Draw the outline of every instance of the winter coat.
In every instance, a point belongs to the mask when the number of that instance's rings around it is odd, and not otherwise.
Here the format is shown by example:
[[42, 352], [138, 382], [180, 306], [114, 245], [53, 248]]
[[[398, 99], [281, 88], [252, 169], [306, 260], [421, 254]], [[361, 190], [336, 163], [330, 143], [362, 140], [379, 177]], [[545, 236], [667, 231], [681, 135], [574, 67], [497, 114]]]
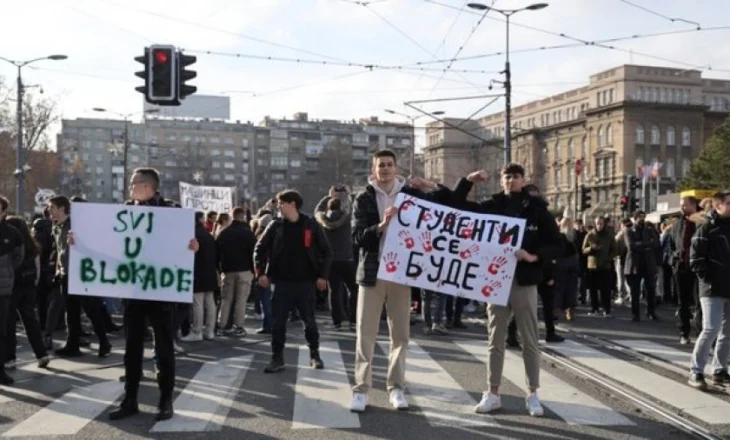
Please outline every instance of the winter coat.
[[657, 257], [660, 247], [659, 235], [655, 228], [648, 225], [641, 227], [636, 225], [625, 231], [624, 240], [628, 250], [624, 266], [624, 275], [644, 275], [653, 276], [657, 274], [658, 270], [658, 264]]
[[[602, 231], [592, 230], [586, 236], [582, 248], [583, 253], [588, 256], [587, 265], [587, 269], [592, 270], [604, 270], [611, 269], [613, 260], [617, 254], [617, 250], [615, 238], [611, 232], [605, 229]], [[594, 245], [598, 249], [593, 249]]]
[[217, 266], [218, 261], [216, 244], [215, 240], [203, 224], [198, 222], [195, 226], [195, 237], [199, 244], [199, 248], [194, 257], [194, 264], [193, 291], [197, 293], [200, 292], [212, 292], [219, 287], [218, 281]]
[[701, 297], [713, 297], [730, 298], [730, 291], [728, 287], [730, 280], [730, 219], [721, 219], [713, 211], [703, 224], [697, 228], [696, 232], [692, 239], [690, 251], [690, 268], [697, 275], [699, 282], [699, 293]]
[[15, 280], [15, 272], [22, 264], [24, 260], [24, 244], [21, 234], [14, 227], [7, 223], [4, 219], [0, 219], [0, 296], [10, 296], [13, 291]]
[[256, 237], [249, 227], [244, 222], [233, 220], [230, 225], [221, 232], [216, 239], [218, 263], [218, 267], [222, 273], [237, 272], [253, 272], [253, 253], [256, 242]]
[[344, 193], [344, 197], [340, 197], [341, 205], [341, 209], [334, 211], [328, 211], [327, 207], [330, 197], [326, 196], [319, 202], [315, 209], [314, 217], [323, 229], [332, 249], [333, 257], [333, 261], [351, 261], [353, 257], [352, 248], [351, 217], [351, 209], [349, 197]]

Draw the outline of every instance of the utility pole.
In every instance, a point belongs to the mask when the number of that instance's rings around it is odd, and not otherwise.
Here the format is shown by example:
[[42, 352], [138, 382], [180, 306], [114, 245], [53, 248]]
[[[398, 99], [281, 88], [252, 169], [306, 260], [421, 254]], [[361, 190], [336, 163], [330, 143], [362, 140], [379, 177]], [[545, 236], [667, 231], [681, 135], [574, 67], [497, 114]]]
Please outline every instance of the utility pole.
[[24, 190], [24, 169], [23, 134], [23, 86], [21, 74], [21, 66], [18, 64], [17, 89], [17, 119], [18, 131], [17, 135], [16, 174], [17, 183], [16, 188], [16, 197], [17, 211], [20, 216], [24, 216], [24, 202], [23, 198]]
[[128, 183], [127, 179], [128, 179], [127, 173], [128, 163], [129, 137], [129, 121], [128, 116], [125, 116], [124, 121], [124, 135], [123, 158], [123, 175], [121, 200], [123, 203], [126, 197], [125, 193]]
[[505, 85], [505, 124], [504, 147], [504, 164], [506, 165], [511, 162], [511, 92], [512, 88], [511, 81], [511, 71], [509, 58], [510, 48], [509, 50], [510, 22], [510, 18], [512, 14], [505, 14], [506, 20], [506, 45], [505, 78], [504, 87]]

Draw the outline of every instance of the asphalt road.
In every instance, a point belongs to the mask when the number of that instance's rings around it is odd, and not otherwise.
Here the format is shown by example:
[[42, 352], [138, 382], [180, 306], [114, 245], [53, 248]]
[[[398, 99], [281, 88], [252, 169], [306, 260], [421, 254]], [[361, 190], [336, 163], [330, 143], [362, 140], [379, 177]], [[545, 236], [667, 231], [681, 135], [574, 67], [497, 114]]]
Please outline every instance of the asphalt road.
[[[483, 438], [506, 439], [678, 439], [693, 438], [630, 400], [549, 359], [543, 358], [540, 395], [547, 414], [542, 418], [529, 417], [524, 406], [524, 375], [519, 351], [508, 351], [502, 395], [503, 409], [493, 416], [474, 415], [472, 408], [485, 388], [485, 333], [479, 317], [465, 319], [470, 328], [443, 336], [423, 336], [418, 323], [413, 326], [407, 368], [409, 412], [390, 409], [384, 383], [387, 361], [387, 329], [384, 322], [381, 331], [382, 345], [377, 346], [369, 411], [360, 415], [348, 412], [354, 361], [355, 333], [330, 329], [326, 314], [320, 315], [325, 371], [309, 369], [301, 324], [291, 322], [285, 372], [269, 376], [261, 371], [271, 355], [268, 338], [256, 335], [185, 344], [186, 353], [179, 356], [174, 419], [157, 425], [153, 416], [158, 397], [155, 381], [144, 380], [140, 393], [141, 415], [112, 423], [107, 416], [124, 391], [118, 377], [123, 373], [120, 337], [113, 338], [114, 354], [105, 360], [97, 359], [93, 350], [79, 360], [54, 360], [49, 371], [38, 370], [24, 339], [14, 388], [0, 387], [0, 436], [21, 438], [128, 439], [136, 438], [183, 439], [213, 438], [219, 439], [439, 439], [457, 436], [461, 439]], [[730, 437], [730, 395], [720, 388], [705, 394], [687, 387], [681, 367], [692, 347], [679, 345], [671, 308], [660, 309], [662, 322], [631, 322], [626, 308], [618, 308], [612, 320], [579, 315], [573, 323], [558, 324], [568, 342], [548, 345], [551, 351], [620, 382], [675, 414], [679, 414], [721, 436]], [[647, 362], [599, 344], [585, 336], [623, 344], [671, 361]], [[250, 319], [248, 329], [251, 333], [259, 323]]]

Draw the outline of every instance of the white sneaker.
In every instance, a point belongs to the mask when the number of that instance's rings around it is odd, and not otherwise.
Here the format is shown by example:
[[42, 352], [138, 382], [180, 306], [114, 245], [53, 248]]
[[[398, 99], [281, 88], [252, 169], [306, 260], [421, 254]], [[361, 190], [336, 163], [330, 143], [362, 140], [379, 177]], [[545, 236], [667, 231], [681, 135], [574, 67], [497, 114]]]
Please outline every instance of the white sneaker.
[[255, 319], [258, 320], [263, 320], [264, 316], [263, 314], [255, 314]]
[[389, 400], [394, 409], [400, 410], [409, 409], [409, 404], [404, 394], [403, 390], [396, 388], [391, 391]]
[[181, 338], [180, 340], [183, 342], [198, 342], [203, 340], [203, 337], [201, 333], [196, 333], [191, 331], [188, 335]]
[[362, 393], [354, 393], [350, 408], [350, 411], [355, 412], [364, 412], [368, 404], [368, 398], [366, 394]]
[[182, 347], [175, 342], [173, 342], [173, 347], [175, 352], [178, 353], [184, 353], [185, 351]]
[[536, 417], [542, 417], [544, 413], [543, 407], [542, 407], [538, 397], [536, 393], [532, 393], [526, 397], [526, 408], [531, 416]]
[[476, 413], [483, 414], [490, 413], [501, 408], [501, 398], [499, 395], [493, 394], [490, 392], [484, 392], [481, 400], [478, 405], [476, 405], [474, 409]]
[[214, 340], [215, 338], [215, 333], [213, 332], [208, 332], [203, 335], [203, 338], [206, 340]]

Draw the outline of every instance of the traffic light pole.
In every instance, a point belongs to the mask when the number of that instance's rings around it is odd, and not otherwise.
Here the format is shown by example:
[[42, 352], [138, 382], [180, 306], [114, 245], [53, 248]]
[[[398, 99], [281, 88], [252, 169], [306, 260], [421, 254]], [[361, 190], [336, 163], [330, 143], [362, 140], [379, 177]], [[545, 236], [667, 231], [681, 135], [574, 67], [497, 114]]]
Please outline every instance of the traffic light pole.
[[128, 177], [127, 175], [129, 143], [129, 121], [128, 117], [125, 117], [124, 135], [123, 158], [123, 178], [121, 194], [121, 201], [124, 202], [126, 198], [126, 191], [128, 183], [127, 181]]
[[18, 128], [17, 139], [17, 165], [16, 174], [17, 184], [16, 188], [17, 204], [17, 211], [19, 216], [24, 217], [24, 175], [25, 171], [24, 166], [23, 135], [23, 86], [21, 72], [21, 66], [18, 66], [17, 87], [17, 124]]

